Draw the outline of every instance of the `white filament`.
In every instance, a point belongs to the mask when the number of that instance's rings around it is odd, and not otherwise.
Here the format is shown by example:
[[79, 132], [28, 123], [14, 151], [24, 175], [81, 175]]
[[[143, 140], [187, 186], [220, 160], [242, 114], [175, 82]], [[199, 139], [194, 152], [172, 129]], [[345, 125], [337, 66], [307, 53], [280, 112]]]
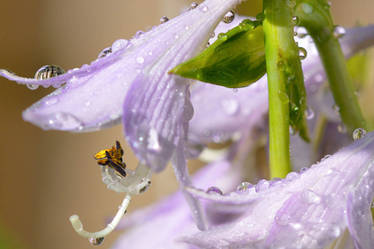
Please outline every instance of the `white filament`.
[[127, 194], [119, 207], [119, 209], [116, 214], [112, 221], [103, 230], [96, 232], [88, 232], [84, 230], [82, 222], [80, 220], [78, 215], [72, 215], [69, 219], [75, 231], [81, 236], [87, 238], [103, 238], [112, 232], [119, 223], [119, 222], [124, 215], [130, 202], [131, 198], [131, 196]]

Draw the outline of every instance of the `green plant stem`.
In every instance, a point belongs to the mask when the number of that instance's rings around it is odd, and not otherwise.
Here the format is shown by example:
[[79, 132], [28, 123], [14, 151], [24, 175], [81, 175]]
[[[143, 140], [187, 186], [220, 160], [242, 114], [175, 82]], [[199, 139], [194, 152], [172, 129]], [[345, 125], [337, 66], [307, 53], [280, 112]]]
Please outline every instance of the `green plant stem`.
[[339, 108], [339, 111], [343, 122], [351, 132], [357, 128], [361, 128], [368, 129], [367, 125], [364, 119], [360, 108], [352, 81], [347, 69], [345, 58], [340, 45], [337, 39], [334, 35], [332, 31], [328, 32], [312, 32], [311, 35], [316, 45], [325, 69], [330, 87], [334, 97], [335, 102]]
[[298, 54], [298, 48], [293, 39], [293, 33], [292, 12], [287, 4], [287, 0], [263, 0], [265, 18], [263, 22], [263, 26], [265, 37], [266, 68], [267, 70], [269, 98], [269, 149], [270, 171], [270, 177], [285, 177], [291, 170], [289, 147], [289, 133], [290, 117], [289, 106], [290, 100], [287, 91], [287, 86], [290, 73], [295, 77], [292, 78], [302, 78], [301, 66]]

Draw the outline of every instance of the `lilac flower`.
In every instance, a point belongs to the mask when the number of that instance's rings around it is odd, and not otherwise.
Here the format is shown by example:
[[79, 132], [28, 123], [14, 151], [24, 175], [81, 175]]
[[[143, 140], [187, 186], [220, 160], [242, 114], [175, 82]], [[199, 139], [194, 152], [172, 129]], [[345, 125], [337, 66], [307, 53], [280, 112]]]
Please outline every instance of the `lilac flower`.
[[[103, 128], [119, 122], [122, 117], [126, 137], [141, 163], [149, 167], [155, 172], [162, 171], [172, 157], [176, 175], [182, 187], [190, 184], [184, 152], [184, 145], [187, 134], [188, 123], [192, 116], [193, 110], [191, 105], [188, 80], [166, 73], [172, 68], [191, 57], [204, 48], [214, 28], [224, 15], [242, 0], [207, 0], [201, 4], [192, 6], [192, 9], [144, 33], [138, 33], [131, 41], [119, 40], [113, 43], [110, 54], [102, 52], [97, 60], [78, 69], [73, 69], [59, 76], [44, 80], [23, 78], [15, 75], [5, 70], [0, 70], [0, 75], [21, 84], [47, 87], [52, 85], [58, 87], [65, 82], [65, 85], [24, 111], [22, 118], [44, 129], [53, 129], [77, 132], [89, 131]], [[201, 214], [198, 203], [186, 193], [186, 197], [193, 208], [193, 214], [200, 218]], [[202, 230], [204, 226], [203, 219], [197, 219], [198, 225]]]
[[366, 137], [341, 150], [332, 156], [324, 158], [321, 162], [299, 173], [293, 172], [288, 175], [286, 179], [275, 181], [261, 181], [255, 186], [244, 193], [233, 192], [224, 196], [211, 195], [194, 189], [189, 189], [196, 197], [209, 200], [218, 205], [233, 206], [231, 207], [243, 206], [246, 210], [240, 220], [226, 225], [217, 227], [205, 232], [200, 232], [192, 236], [187, 236], [183, 240], [204, 248], [283, 248], [292, 249], [324, 248], [341, 235], [347, 227], [354, 240], [356, 248], [363, 249], [374, 248], [374, 238], [373, 221], [371, 215], [371, 205], [374, 195], [374, 155], [374, 133], [369, 133]]

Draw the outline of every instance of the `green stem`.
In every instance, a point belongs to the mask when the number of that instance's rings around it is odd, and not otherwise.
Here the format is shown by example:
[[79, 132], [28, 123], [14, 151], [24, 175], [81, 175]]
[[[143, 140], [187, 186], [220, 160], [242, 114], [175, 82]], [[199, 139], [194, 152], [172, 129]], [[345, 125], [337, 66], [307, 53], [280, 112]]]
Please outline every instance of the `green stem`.
[[293, 38], [294, 33], [293, 29], [292, 12], [287, 3], [287, 0], [263, 0], [265, 18], [263, 22], [263, 26], [265, 37], [265, 43], [266, 65], [268, 81], [269, 101], [269, 148], [270, 174], [271, 178], [276, 177], [285, 177], [291, 170], [289, 147], [289, 137], [290, 115], [289, 107], [290, 101], [287, 84], [290, 84], [289, 79], [291, 74], [293, 80], [302, 78], [301, 66], [298, 54], [298, 48]]
[[357, 128], [361, 128], [368, 129], [367, 125], [364, 119], [360, 108], [352, 81], [347, 69], [345, 58], [339, 43], [333, 32], [326, 33], [313, 32], [311, 35], [317, 47], [326, 72], [330, 87], [334, 97], [335, 102], [339, 108], [339, 110], [342, 120], [349, 130], [352, 131]]

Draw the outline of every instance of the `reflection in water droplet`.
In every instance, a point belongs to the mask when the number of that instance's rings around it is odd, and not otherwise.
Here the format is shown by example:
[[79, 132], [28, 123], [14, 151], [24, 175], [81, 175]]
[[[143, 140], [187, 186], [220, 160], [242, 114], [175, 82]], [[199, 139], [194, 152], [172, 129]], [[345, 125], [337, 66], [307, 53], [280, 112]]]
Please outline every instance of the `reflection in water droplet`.
[[46, 66], [42, 66], [35, 74], [34, 78], [38, 80], [42, 80], [51, 78], [65, 73], [65, 72], [61, 67], [54, 65], [44, 65]]
[[339, 38], [343, 37], [346, 33], [346, 31], [344, 27], [338, 25], [334, 27], [333, 33], [335, 37], [339, 39]]
[[293, 16], [292, 19], [292, 21], [294, 25], [298, 25], [299, 23], [299, 17], [295, 16]]
[[101, 238], [90, 238], [89, 240], [90, 244], [97, 246], [95, 245], [101, 245], [103, 243], [104, 239], [104, 237], [99, 237]]
[[198, 3], [194, 2], [192, 2], [189, 9], [196, 9], [194, 8], [198, 7]]
[[111, 48], [112, 52], [115, 52], [121, 49], [126, 47], [128, 44], [128, 40], [123, 39], [119, 39], [117, 40], [112, 44]]
[[160, 23], [162, 24], [167, 22], [168, 20], [169, 22], [169, 18], [165, 16], [164, 16], [160, 18]]
[[230, 12], [229, 10], [228, 14], [227, 12], [223, 18], [223, 22], [228, 24], [232, 22], [234, 20], [235, 16], [235, 12], [231, 10]]
[[352, 135], [354, 140], [358, 140], [364, 137], [367, 133], [368, 132], [364, 129], [362, 128], [358, 128], [354, 130]]
[[223, 192], [217, 187], [211, 186], [213, 187], [208, 188], [206, 192], [206, 193], [211, 194], [216, 194], [223, 195]]
[[305, 48], [301, 47], [299, 47], [299, 51], [298, 51], [300, 59], [302, 60], [306, 58], [307, 56], [307, 50]]
[[39, 85], [33, 84], [26, 84], [27, 88], [31, 90], [35, 90], [38, 89]]
[[248, 182], [242, 182], [242, 184], [241, 182], [239, 186], [238, 184], [236, 191], [237, 189], [237, 192], [246, 192], [251, 188], [254, 186], [250, 183]]
[[107, 56], [112, 53], [112, 48], [110, 47], [108, 47], [104, 49], [99, 53], [98, 58], [102, 58]]

